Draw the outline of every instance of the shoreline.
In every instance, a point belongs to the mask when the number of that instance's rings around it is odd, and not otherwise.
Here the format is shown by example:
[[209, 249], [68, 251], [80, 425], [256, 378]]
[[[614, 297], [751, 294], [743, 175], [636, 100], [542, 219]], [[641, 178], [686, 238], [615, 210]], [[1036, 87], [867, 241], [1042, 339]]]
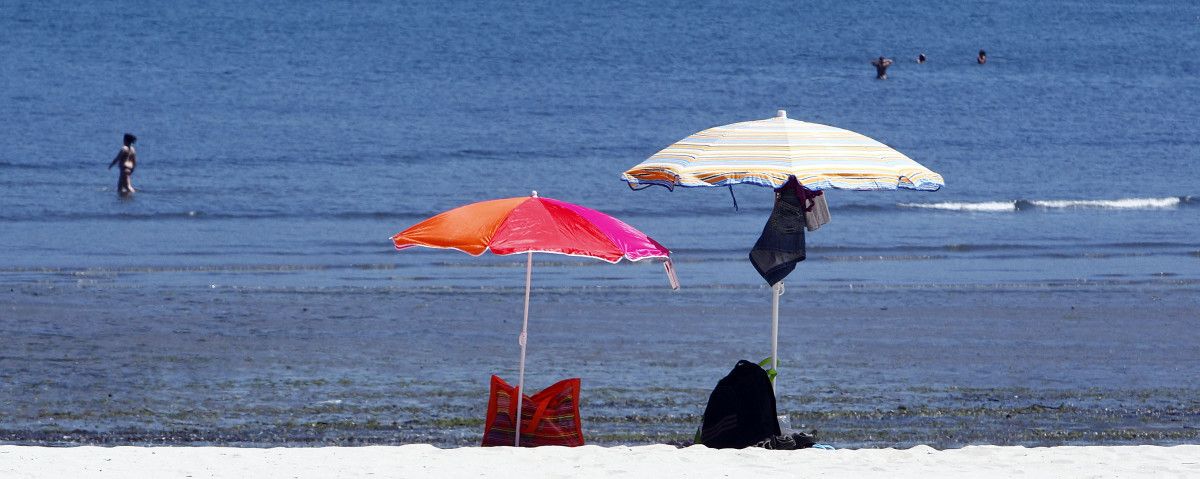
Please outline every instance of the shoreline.
[[[0, 292], [0, 327], [10, 351], [0, 357], [0, 371], [7, 375], [0, 401], [9, 405], [0, 421], [0, 443], [33, 445], [234, 446], [347, 446], [429, 443], [443, 448], [478, 445], [491, 373], [514, 379], [521, 296], [508, 294], [433, 295], [367, 291], [352, 294], [240, 292], [203, 288], [28, 287]], [[1194, 360], [1196, 295], [1188, 289], [1056, 292], [922, 291], [917, 304], [911, 291], [849, 289], [811, 294], [792, 288], [780, 330], [781, 377], [777, 406], [797, 430], [816, 431], [817, 440], [839, 447], [957, 447], [973, 444], [1036, 446], [1200, 443], [1197, 366]], [[585, 439], [595, 445], [687, 444], [691, 439], [714, 385], [738, 359], [761, 359], [768, 344], [768, 303], [739, 290], [667, 295], [651, 292], [540, 294], [539, 308], [531, 312], [528, 386], [538, 389], [565, 377], [583, 377], [581, 409]]]
[[157, 447], [74, 447], [0, 446], [0, 476], [24, 478], [59, 477], [470, 477], [723, 477], [905, 477], [1070, 477], [1151, 477], [1200, 475], [1200, 445], [1163, 446], [1063, 446], [1044, 448], [969, 446], [959, 449], [937, 450], [924, 445], [906, 449], [867, 449], [772, 451], [762, 449], [718, 450], [697, 446], [679, 449], [668, 445], [598, 447], [489, 448], [469, 447], [443, 450], [425, 443], [400, 446], [297, 448]]

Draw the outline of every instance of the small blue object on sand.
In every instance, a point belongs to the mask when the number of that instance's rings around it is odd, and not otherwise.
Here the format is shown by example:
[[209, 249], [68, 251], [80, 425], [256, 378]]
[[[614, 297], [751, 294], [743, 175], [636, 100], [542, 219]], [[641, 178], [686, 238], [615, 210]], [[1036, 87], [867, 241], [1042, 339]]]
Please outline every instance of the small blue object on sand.
[[827, 444], [814, 444], [814, 445], [810, 447], [814, 449], [829, 450], [834, 450], [836, 449], [832, 446]]

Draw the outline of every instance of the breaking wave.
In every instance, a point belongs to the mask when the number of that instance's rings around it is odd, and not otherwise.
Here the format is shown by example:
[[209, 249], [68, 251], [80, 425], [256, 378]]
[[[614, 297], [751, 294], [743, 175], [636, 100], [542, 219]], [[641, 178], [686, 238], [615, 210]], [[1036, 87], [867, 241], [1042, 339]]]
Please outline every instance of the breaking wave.
[[904, 203], [897, 205], [902, 208], [910, 208], [955, 211], [982, 212], [1000, 212], [1038, 210], [1077, 209], [1104, 209], [1137, 210], [1172, 209], [1195, 202], [1192, 196], [1180, 196], [1176, 197], [1148, 198], [1125, 198], [1109, 200], [1026, 200], [971, 202]]

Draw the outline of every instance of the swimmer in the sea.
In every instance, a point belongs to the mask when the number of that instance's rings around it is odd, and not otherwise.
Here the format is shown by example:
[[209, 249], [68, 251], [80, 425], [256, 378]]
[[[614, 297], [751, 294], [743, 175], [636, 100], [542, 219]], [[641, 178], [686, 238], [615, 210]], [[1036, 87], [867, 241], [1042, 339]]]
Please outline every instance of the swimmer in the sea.
[[882, 56], [877, 59], [871, 62], [876, 67], [877, 71], [877, 79], [883, 80], [887, 79], [886, 71], [888, 67], [892, 65], [893, 61]]
[[133, 134], [125, 133], [123, 140], [124, 145], [108, 167], [109, 170], [115, 165], [120, 166], [120, 174], [117, 187], [118, 194], [122, 196], [127, 196], [133, 194], [136, 190], [132, 187], [131, 180], [131, 176], [136, 166], [136, 153], [134, 145], [137, 139]]
[[918, 64], [922, 64], [926, 63], [927, 59], [926, 55], [924, 53], [920, 53], [917, 58], [917, 62]]
[[987, 61], [987, 55], [985, 51], [981, 49], [978, 53], [977, 59], [977, 63], [981, 65], [985, 64]]

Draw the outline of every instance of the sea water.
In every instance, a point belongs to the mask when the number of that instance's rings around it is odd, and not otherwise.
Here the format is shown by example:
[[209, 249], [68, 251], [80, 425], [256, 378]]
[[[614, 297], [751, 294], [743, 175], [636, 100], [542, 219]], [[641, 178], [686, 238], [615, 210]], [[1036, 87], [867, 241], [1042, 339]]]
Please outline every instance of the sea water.
[[[0, 361], [0, 374], [14, 382], [0, 393], [8, 437], [24, 440], [46, 432], [46, 414], [98, 411], [70, 427], [95, 432], [99, 423], [130, 430], [120, 441], [161, 429], [173, 410], [195, 428], [229, 427], [228, 404], [201, 389], [260, 401], [265, 393], [253, 387], [303, 363], [296, 387], [322, 391], [342, 378], [376, 389], [429, 377], [379, 377], [399, 362], [372, 367], [360, 351], [391, 351], [427, 366], [438, 361], [436, 344], [467, 330], [480, 342], [495, 341], [495, 358], [460, 344], [452, 355], [471, 398], [491, 371], [512, 375], [511, 335], [518, 317], [524, 258], [393, 249], [388, 237], [429, 215], [470, 202], [537, 193], [604, 211], [638, 227], [672, 250], [684, 292], [672, 294], [658, 264], [620, 265], [545, 255], [535, 257], [534, 316], [572, 302], [614, 324], [648, 310], [674, 325], [725, 314], [746, 325], [726, 354], [694, 358], [683, 405], [664, 412], [693, 414], [722, 372], [764, 340], [767, 289], [745, 258], [770, 210], [771, 191], [755, 187], [630, 190], [619, 174], [689, 133], [721, 124], [771, 117], [782, 108], [793, 118], [847, 128], [880, 140], [945, 177], [941, 191], [828, 192], [832, 222], [808, 236], [809, 256], [788, 281], [784, 307], [784, 350], [793, 357], [822, 344], [786, 344], [788, 331], [816, 337], [842, 314], [863, 321], [905, 308], [904, 324], [919, 324], [921, 307], [991, 318], [989, 332], [1013, 318], [1003, 311], [1026, 304], [1066, 311], [1092, 303], [1133, 316], [1107, 326], [1136, 329], [1154, 323], [1152, 298], [1167, 298], [1175, 321], [1163, 326], [1174, 374], [1156, 376], [1154, 362], [1127, 376], [1048, 374], [1041, 379], [943, 374], [927, 363], [914, 365], [910, 382], [922, 387], [1044, 387], [1043, 378], [1075, 391], [1098, 380], [1116, 387], [1132, 376], [1157, 378], [1146, 387], [1196, 387], [1195, 346], [1179, 333], [1193, 320], [1200, 273], [1200, 175], [1197, 171], [1200, 7], [1191, 2], [751, 2], [658, 2], [635, 4], [464, 2], [208, 2], [191, 4], [103, 1], [78, 4], [0, 3], [0, 132], [0, 281], [1, 323], [20, 346]], [[619, 390], [656, 384], [622, 376], [612, 364], [591, 370], [568, 363], [555, 366], [616, 388], [610, 418], [639, 414], [637, 403]], [[139, 136], [133, 198], [118, 198], [111, 162], [125, 131]], [[152, 352], [179, 347], [191, 333], [221, 354], [178, 357], [179, 368], [146, 380]], [[637, 323], [636, 334], [617, 326], [605, 333], [612, 342], [650, 333], [627, 354], [668, 355], [681, 347], [672, 336]], [[149, 390], [174, 398], [142, 414], [95, 405], [106, 383], [138, 403]], [[253, 347], [255, 336], [288, 352], [256, 358], [260, 373], [233, 374], [227, 363]], [[252, 423], [280, 424], [279, 414], [310, 403], [284, 398], [276, 410], [240, 409]], [[831, 356], [828, 374], [809, 380], [842, 383], [858, 360]], [[436, 433], [448, 423], [425, 423], [413, 440], [459, 443]], [[322, 325], [298, 338], [291, 304]], [[121, 329], [153, 331], [166, 327], [141, 346], [121, 341]], [[895, 59], [886, 81], [875, 80], [870, 61], [881, 54]], [[458, 327], [437, 324], [447, 310], [472, 316]], [[858, 409], [892, 408], [895, 398], [856, 402]], [[336, 345], [318, 355], [302, 345], [322, 338]], [[372, 334], [343, 331], [370, 327], [390, 340], [370, 347]], [[1084, 335], [1062, 339], [1079, 347], [1103, 343]], [[101, 362], [91, 377], [74, 370], [85, 360]], [[407, 404], [384, 407], [432, 408], [414, 392]], [[159, 324], [187, 316], [190, 325], [173, 329]], [[812, 393], [793, 380], [786, 390], [797, 395]], [[855, 322], [846, 338], [872, 332]], [[68, 363], [31, 361], [43, 353]], [[985, 66], [974, 62], [980, 48], [989, 54]], [[283, 432], [271, 441], [303, 440]], [[52, 388], [58, 406], [37, 388]], [[113, 418], [150, 417], [145, 424]], [[614, 359], [597, 350], [591, 361]]]

